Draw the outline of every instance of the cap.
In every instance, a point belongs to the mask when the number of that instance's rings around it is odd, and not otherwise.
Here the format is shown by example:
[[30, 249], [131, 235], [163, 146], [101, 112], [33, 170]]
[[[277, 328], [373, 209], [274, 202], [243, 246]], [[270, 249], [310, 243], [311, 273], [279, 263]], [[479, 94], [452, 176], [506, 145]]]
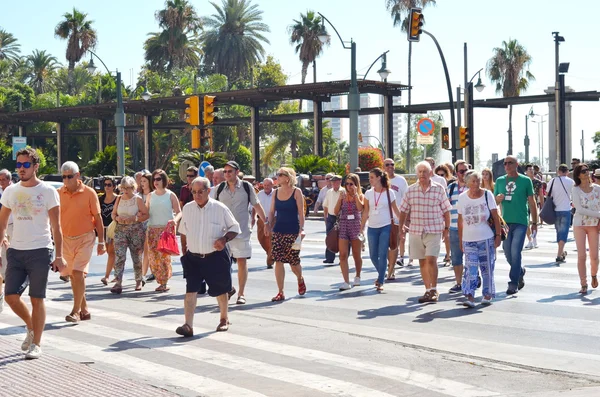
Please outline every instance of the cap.
[[328, 173], [325, 175], [325, 179], [330, 179], [328, 180], [332, 179], [330, 178], [333, 177], [334, 174], [332, 173]]
[[237, 170], [241, 169], [240, 168], [237, 162], [233, 161], [229, 161], [224, 165], [229, 166]]
[[594, 172], [594, 176], [599, 177], [600, 177], [600, 168], [596, 169]]
[[330, 180], [333, 181], [341, 181], [342, 179], [343, 178], [339, 175], [333, 175]]

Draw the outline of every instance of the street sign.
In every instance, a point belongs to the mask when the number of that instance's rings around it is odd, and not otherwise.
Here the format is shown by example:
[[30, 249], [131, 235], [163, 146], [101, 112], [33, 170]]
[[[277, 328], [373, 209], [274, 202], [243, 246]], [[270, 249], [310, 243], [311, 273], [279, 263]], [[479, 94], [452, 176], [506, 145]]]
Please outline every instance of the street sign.
[[198, 173], [199, 176], [204, 177], [205, 175], [205, 171], [206, 167], [210, 166], [211, 164], [207, 161], [202, 161], [204, 162], [200, 163]]
[[12, 140], [12, 159], [16, 161], [16, 153], [21, 149], [25, 148], [27, 145], [27, 138], [25, 137], [14, 137], [13, 135]]
[[417, 135], [417, 144], [422, 145], [430, 145], [434, 143], [434, 139], [433, 135]]
[[432, 135], [435, 129], [435, 125], [432, 119], [428, 118], [422, 118], [417, 124], [417, 130], [421, 135], [425, 136]]

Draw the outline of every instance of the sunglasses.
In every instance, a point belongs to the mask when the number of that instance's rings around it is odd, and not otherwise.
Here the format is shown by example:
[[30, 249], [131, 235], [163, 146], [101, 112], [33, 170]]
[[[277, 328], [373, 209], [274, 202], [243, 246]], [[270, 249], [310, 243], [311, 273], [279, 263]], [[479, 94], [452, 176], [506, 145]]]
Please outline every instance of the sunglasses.
[[235, 171], [233, 170], [224, 170], [223, 172], [227, 174], [229, 173], [233, 173]]
[[582, 174], [586, 174], [589, 170], [590, 169], [582, 169], [581, 172]]
[[284, 173], [280, 173], [276, 175], [279, 177], [290, 177], [286, 174]]
[[353, 183], [346, 183], [345, 186], [355, 186], [355, 184]]
[[515, 163], [511, 161], [509, 162], [504, 161], [506, 162], [502, 163], [506, 166], [507, 165], [513, 164]]
[[186, 175], [187, 178], [194, 178], [197, 176], [195, 175]]
[[467, 171], [468, 170], [465, 169], [457, 171], [459, 174], [463, 174], [467, 172]]
[[65, 179], [72, 179], [76, 176], [72, 174], [70, 175], [62, 175], [62, 179], [64, 180]]
[[438, 173], [440, 174], [436, 174], [441, 177], [445, 177], [445, 174], [441, 173]]
[[153, 181], [162, 181], [162, 178], [158, 177], [160, 178], [153, 178]]
[[388, 163], [384, 165], [387, 167], [392, 167], [395, 165], [392, 163]]
[[17, 162], [16, 164], [16, 168], [18, 169], [22, 167], [26, 169], [29, 169], [31, 167], [32, 163], [33, 162]]
[[113, 185], [111, 184], [104, 184], [104, 187], [113, 187]]

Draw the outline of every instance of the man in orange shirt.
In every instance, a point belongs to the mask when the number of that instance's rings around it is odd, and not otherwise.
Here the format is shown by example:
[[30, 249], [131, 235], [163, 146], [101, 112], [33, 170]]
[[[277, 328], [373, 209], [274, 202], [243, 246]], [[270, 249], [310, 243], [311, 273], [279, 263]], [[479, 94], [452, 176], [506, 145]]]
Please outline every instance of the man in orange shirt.
[[104, 231], [99, 200], [94, 190], [82, 183], [78, 165], [70, 160], [62, 165], [61, 170], [64, 186], [59, 189], [60, 203], [60, 219], [63, 236], [63, 256], [67, 264], [66, 268], [60, 272], [63, 277], [70, 276], [74, 300], [72, 312], [64, 318], [67, 322], [77, 323], [81, 320], [87, 320], [91, 318], [85, 297], [85, 276], [88, 270], [96, 237], [98, 235], [98, 242], [97, 255], [105, 254]]

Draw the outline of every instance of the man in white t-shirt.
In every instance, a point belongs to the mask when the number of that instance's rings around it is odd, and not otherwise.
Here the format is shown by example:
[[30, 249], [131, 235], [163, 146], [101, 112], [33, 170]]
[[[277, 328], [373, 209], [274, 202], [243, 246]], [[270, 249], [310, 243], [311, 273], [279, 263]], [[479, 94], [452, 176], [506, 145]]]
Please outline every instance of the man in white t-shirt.
[[424, 160], [426, 161], [430, 164], [431, 168], [431, 180], [441, 185], [446, 189], [447, 187], [447, 183], [446, 179], [438, 175], [434, 172], [435, 168], [435, 161], [432, 157], [428, 157]]
[[[28, 147], [18, 151], [16, 166], [21, 182], [7, 188], [0, 200], [2, 207], [0, 211], [0, 234], [3, 238], [2, 244], [7, 246], [8, 242], [5, 236], [9, 217], [13, 214], [13, 233], [10, 247], [7, 252], [8, 265], [6, 270], [5, 291], [7, 305], [27, 324], [26, 337], [20, 348], [26, 352], [25, 359], [35, 359], [41, 356], [40, 343], [45, 324], [46, 311], [44, 303], [49, 268], [56, 272], [65, 269], [66, 264], [62, 256], [62, 234], [59, 217], [59, 197], [56, 189], [38, 179], [36, 175], [39, 165], [39, 156], [34, 149]], [[28, 276], [30, 281], [29, 293], [33, 310], [31, 312], [18, 293], [19, 288]], [[53, 238], [57, 257], [52, 262], [53, 246]]]
[[563, 250], [567, 240], [571, 221], [571, 194], [574, 183], [573, 179], [568, 177], [569, 170], [566, 164], [561, 164], [558, 169], [557, 176], [548, 183], [547, 189], [549, 195], [552, 188], [551, 195], [555, 205], [556, 219], [555, 226], [557, 237], [558, 246], [556, 262], [565, 262], [567, 253]]
[[331, 177], [333, 176], [333, 173], [328, 173], [325, 177], [326, 183], [327, 181], [326, 186], [322, 187], [320, 191], [314, 206], [314, 214], [318, 214], [318, 210], [323, 203], [325, 199], [327, 193], [332, 187]]
[[[396, 198], [396, 203], [399, 208], [405, 195], [405, 194], [408, 189], [408, 184], [404, 177], [395, 174], [395, 163], [393, 159], [389, 158], [384, 160], [384, 170], [388, 176], [390, 189], [394, 191]], [[395, 280], [394, 267], [398, 258], [398, 254], [400, 253], [400, 259], [398, 263], [401, 267], [404, 265], [403, 260], [405, 249], [405, 236], [398, 232], [398, 244], [397, 242], [398, 249], [388, 251], [388, 280]], [[394, 216], [394, 223], [398, 225], [398, 220], [396, 216]]]
[[[258, 199], [268, 217], [270, 211], [274, 194], [274, 188], [273, 190], [274, 183], [271, 178], [265, 178], [262, 183], [263, 186], [263, 190], [259, 191], [257, 195]], [[271, 256], [272, 247], [271, 242], [271, 236], [266, 236], [264, 232], [265, 223], [258, 217], [257, 224], [257, 236], [261, 245], [267, 254], [267, 269], [272, 269], [273, 267], [274, 261]], [[257, 218], [256, 211], [252, 208], [252, 222], [254, 223]], [[267, 219], [267, 221], [273, 224], [272, 220]]]

